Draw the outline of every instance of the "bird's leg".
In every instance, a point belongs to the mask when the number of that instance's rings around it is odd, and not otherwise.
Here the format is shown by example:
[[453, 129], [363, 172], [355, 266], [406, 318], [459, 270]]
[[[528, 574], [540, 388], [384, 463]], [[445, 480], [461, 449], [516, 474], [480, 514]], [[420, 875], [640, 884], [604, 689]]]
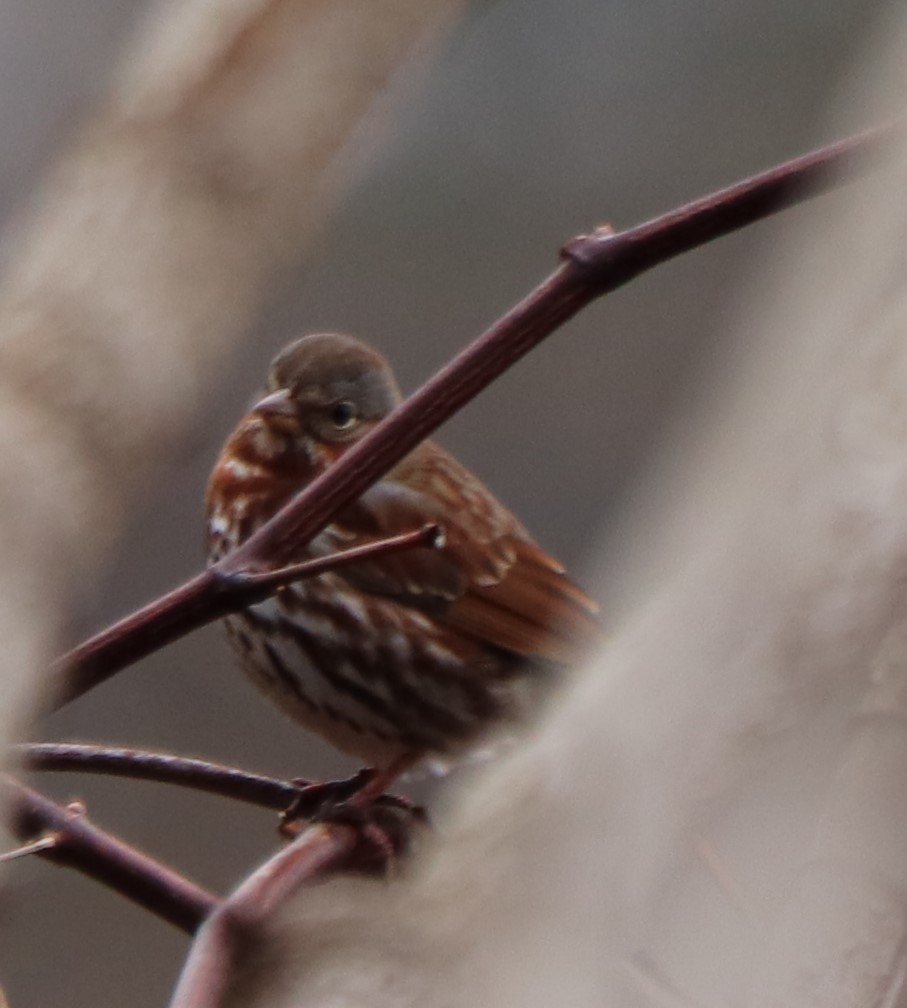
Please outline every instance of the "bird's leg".
[[361, 809], [380, 800], [386, 805], [409, 811], [424, 819], [424, 812], [405, 799], [385, 793], [392, 783], [417, 760], [418, 755], [407, 753], [395, 759], [384, 768], [365, 767], [349, 778], [335, 781], [315, 782], [300, 780], [293, 781], [300, 787], [299, 793], [290, 805], [280, 816], [279, 832], [284, 836], [293, 837], [299, 832], [298, 819], [323, 819], [333, 811], [347, 805]]
[[424, 810], [407, 799], [387, 793], [387, 789], [418, 759], [418, 754], [403, 754], [383, 769], [372, 768], [364, 783], [349, 798], [331, 806], [323, 806], [317, 820], [342, 823], [356, 827], [359, 836], [358, 869], [368, 873], [385, 875], [390, 873], [401, 857], [410, 851], [414, 824], [427, 825], [428, 820]]
[[299, 778], [295, 779], [291, 782], [299, 788], [299, 792], [287, 808], [280, 813], [279, 831], [283, 836], [294, 837], [298, 832], [297, 822], [301, 819], [310, 819], [318, 816], [323, 809], [341, 804], [360, 792], [374, 777], [378, 772], [375, 768], [364, 767], [349, 778], [331, 781], [315, 782]]
[[352, 804], [362, 806], [386, 794], [390, 786], [407, 770], [418, 760], [418, 754], [412, 753], [406, 753], [395, 758], [386, 768], [368, 768], [368, 776], [361, 785], [347, 800]]
[[416, 754], [405, 754], [383, 768], [365, 768], [347, 780], [304, 785], [296, 802], [282, 815], [280, 830], [283, 836], [294, 837], [302, 830], [298, 820], [303, 816], [313, 822], [339, 823], [355, 828], [359, 839], [354, 865], [357, 870], [372, 874], [387, 875], [410, 848], [413, 825], [428, 826], [428, 819], [424, 809], [405, 798], [386, 793], [388, 787], [418, 759]]

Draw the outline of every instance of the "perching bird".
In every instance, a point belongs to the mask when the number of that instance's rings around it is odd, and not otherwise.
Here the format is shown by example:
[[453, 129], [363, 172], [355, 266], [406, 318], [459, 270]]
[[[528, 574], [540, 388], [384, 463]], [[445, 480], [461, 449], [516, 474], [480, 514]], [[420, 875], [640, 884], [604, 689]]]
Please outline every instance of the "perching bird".
[[[566, 577], [562, 565], [540, 549], [510, 512], [473, 475], [435, 443], [426, 440], [292, 558], [297, 562], [436, 523], [445, 531], [442, 549], [416, 549], [384, 556], [295, 583], [264, 602], [226, 618], [229, 638], [247, 673], [294, 719], [345, 751], [378, 768], [407, 764], [428, 756], [455, 756], [474, 745], [488, 728], [518, 713], [527, 686], [550, 677], [550, 670], [575, 664], [599, 632], [595, 603]], [[287, 346], [271, 364], [266, 396], [245, 415], [227, 441], [210, 477], [206, 501], [209, 560], [213, 562], [238, 545], [369, 431], [401, 401], [390, 366], [378, 352], [347, 335], [309, 335]]]

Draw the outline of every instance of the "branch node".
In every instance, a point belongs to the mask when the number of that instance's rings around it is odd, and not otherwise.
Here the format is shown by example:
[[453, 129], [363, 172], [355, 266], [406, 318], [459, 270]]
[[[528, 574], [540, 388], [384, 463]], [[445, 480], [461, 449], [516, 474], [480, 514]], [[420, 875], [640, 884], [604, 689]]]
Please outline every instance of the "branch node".
[[603, 224], [596, 227], [591, 234], [584, 234], [573, 237], [562, 246], [559, 255], [562, 260], [587, 268], [601, 268], [601, 249], [604, 244], [612, 242], [618, 234], [610, 224]]
[[242, 569], [231, 569], [215, 563], [207, 568], [208, 572], [211, 576], [215, 595], [219, 597], [232, 597], [250, 587], [255, 582], [256, 572], [247, 567]]

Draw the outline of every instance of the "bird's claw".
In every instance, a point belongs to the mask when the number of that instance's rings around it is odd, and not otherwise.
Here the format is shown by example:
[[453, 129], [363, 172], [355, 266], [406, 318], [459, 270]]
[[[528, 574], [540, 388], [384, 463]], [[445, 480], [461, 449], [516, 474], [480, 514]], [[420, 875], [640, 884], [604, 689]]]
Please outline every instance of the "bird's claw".
[[351, 855], [348, 867], [356, 871], [371, 875], [387, 876], [393, 873], [400, 860], [408, 856], [412, 851], [415, 826], [424, 826], [428, 821], [424, 809], [394, 795], [382, 795], [362, 805], [345, 802], [325, 807], [313, 818], [314, 822], [350, 826], [356, 831], [357, 844]]
[[289, 807], [280, 814], [279, 833], [289, 839], [297, 837], [308, 823], [335, 823], [355, 828], [359, 842], [351, 860], [356, 869], [371, 874], [387, 874], [400, 858], [410, 852], [414, 827], [431, 827], [425, 809], [406, 798], [390, 794], [382, 794], [372, 797], [367, 794], [368, 785], [376, 779], [376, 771], [367, 767], [347, 779], [326, 782], [294, 781], [299, 787], [299, 793]]
[[373, 768], [365, 767], [349, 778], [334, 781], [314, 782], [303, 779], [295, 779], [291, 782], [298, 787], [298, 793], [287, 808], [280, 813], [279, 831], [282, 835], [291, 837], [296, 835], [298, 831], [297, 825], [299, 820], [311, 820], [317, 818], [322, 809], [343, 803], [353, 797], [375, 778], [376, 772]]

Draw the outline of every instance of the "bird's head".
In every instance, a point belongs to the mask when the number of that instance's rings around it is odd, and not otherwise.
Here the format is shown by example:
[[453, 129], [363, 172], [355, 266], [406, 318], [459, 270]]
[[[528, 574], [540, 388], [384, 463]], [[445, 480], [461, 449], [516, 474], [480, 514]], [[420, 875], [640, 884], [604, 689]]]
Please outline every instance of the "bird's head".
[[319, 454], [327, 461], [341, 454], [350, 444], [359, 440], [400, 402], [400, 393], [391, 369], [382, 355], [354, 338], [338, 334], [312, 334], [291, 343], [272, 362], [268, 376], [267, 395], [254, 406], [251, 413], [261, 419], [271, 434], [281, 438], [287, 445]]
[[225, 444], [209, 479], [206, 504], [209, 521], [210, 554], [213, 559], [235, 546], [384, 418], [400, 402], [400, 393], [388, 364], [379, 353], [351, 337], [334, 334], [311, 334], [291, 343], [271, 362], [266, 395], [246, 413]]

